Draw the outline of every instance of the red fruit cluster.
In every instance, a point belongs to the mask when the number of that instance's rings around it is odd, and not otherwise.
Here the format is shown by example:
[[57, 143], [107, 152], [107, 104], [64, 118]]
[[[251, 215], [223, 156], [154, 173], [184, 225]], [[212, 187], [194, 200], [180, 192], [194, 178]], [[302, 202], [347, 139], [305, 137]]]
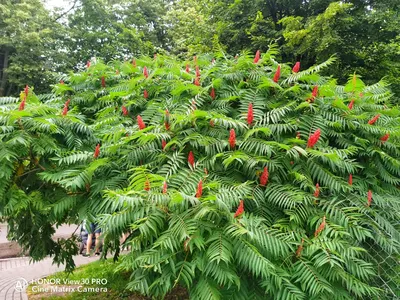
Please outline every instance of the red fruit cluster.
[[86, 66], [88, 69], [91, 65], [91, 64], [90, 60], [88, 60]]
[[326, 225], [326, 216], [324, 216], [322, 222], [317, 229], [314, 234], [315, 237], [317, 237], [320, 232], [323, 231]]
[[300, 257], [301, 255], [301, 253], [303, 249], [304, 239], [302, 238], [301, 244], [299, 246], [296, 252], [296, 257]]
[[315, 191], [313, 195], [315, 196], [313, 197], [319, 197], [320, 191], [320, 187], [318, 183], [317, 182]]
[[147, 178], [144, 184], [144, 189], [145, 191], [149, 191], [151, 186], [150, 187], [150, 182]]
[[145, 78], [148, 78], [149, 74], [148, 73], [147, 67], [145, 65], [143, 69], [143, 74]]
[[212, 120], [211, 119], [209, 123], [211, 127], [214, 127], [215, 125], [214, 121]]
[[352, 174], [349, 174], [348, 183], [350, 186], [351, 186], [353, 182], [353, 178]]
[[260, 177], [260, 185], [265, 187], [268, 182], [269, 175], [268, 168], [269, 167], [264, 167], [264, 169]]
[[101, 85], [104, 89], [106, 87], [105, 78], [103, 75], [101, 78]]
[[193, 168], [195, 164], [195, 159], [194, 155], [192, 151], [190, 151], [188, 157], [188, 162]]
[[148, 97], [148, 91], [146, 90], [144, 90], [143, 95], [146, 100]]
[[300, 62], [296, 62], [296, 63], [293, 68], [292, 70], [294, 73], [298, 73], [300, 69]]
[[140, 130], [145, 129], [146, 127], [145, 123], [144, 123], [142, 118], [139, 114], [137, 117], [137, 122]]
[[254, 117], [253, 104], [251, 103], [249, 103], [247, 115], [247, 122], [249, 126], [253, 123]]
[[352, 110], [354, 105], [355, 100], [353, 99], [352, 99], [348, 106], [349, 109]]
[[244, 212], [244, 201], [242, 200], [241, 199], [238, 207], [234, 215], [234, 218], [238, 218], [237, 217], [242, 215]]
[[389, 139], [390, 135], [391, 134], [387, 133], [385, 135], [380, 138], [380, 139], [382, 142], [383, 143], [387, 141]]
[[202, 196], [203, 188], [203, 183], [201, 179], [198, 184], [195, 197], [198, 198], [200, 198]]
[[215, 89], [213, 88], [212, 87], [210, 94], [211, 98], [214, 100], [216, 97]]
[[278, 82], [281, 75], [281, 67], [279, 64], [273, 78], [273, 80], [276, 84]]
[[24, 98], [21, 102], [19, 106], [19, 111], [20, 111], [24, 110], [26, 102], [26, 97], [24, 97]]
[[28, 97], [29, 90], [29, 86], [27, 85], [26, 84], [24, 91], [26, 97]]
[[97, 145], [94, 152], [94, 158], [97, 158], [100, 154], [100, 144], [97, 144]]
[[371, 207], [370, 206], [372, 202], [372, 192], [370, 189], [368, 192], [367, 199], [368, 203], [367, 201], [367, 207]]
[[70, 99], [69, 99], [65, 102], [64, 107], [62, 113], [63, 116], [66, 116], [68, 112], [68, 108], [70, 101]]
[[307, 147], [312, 148], [313, 148], [313, 147], [318, 141], [320, 137], [321, 131], [322, 130], [318, 129], [311, 135], [310, 136], [308, 140]]
[[166, 194], [167, 192], [167, 187], [168, 189], [167, 183], [168, 182], [164, 181], [162, 191], [163, 194]]
[[194, 79], [194, 83], [196, 86], [200, 86], [200, 82], [199, 77], [196, 76], [195, 81]]
[[128, 115], [128, 111], [126, 107], [124, 106], [122, 106], [122, 111], [124, 116], [127, 116]]
[[132, 61], [133, 68], [134, 66], [136, 69], [137, 66], [136, 61], [134, 58]]
[[190, 69], [189, 64], [186, 64], [185, 72], [186, 71], [188, 73], [190, 73]]
[[380, 115], [379, 113], [378, 115], [377, 115], [368, 121], [368, 124], [372, 125], [379, 119]]
[[234, 149], [235, 148], [236, 140], [236, 135], [234, 129], [231, 129], [230, 131], [229, 142], [231, 149]]
[[162, 146], [162, 149], [163, 151], [167, 143], [166, 142], [163, 138], [162, 140], [162, 144], [161, 142]]
[[260, 50], [257, 50], [257, 51], [254, 58], [254, 63], [258, 63], [258, 62], [260, 59]]

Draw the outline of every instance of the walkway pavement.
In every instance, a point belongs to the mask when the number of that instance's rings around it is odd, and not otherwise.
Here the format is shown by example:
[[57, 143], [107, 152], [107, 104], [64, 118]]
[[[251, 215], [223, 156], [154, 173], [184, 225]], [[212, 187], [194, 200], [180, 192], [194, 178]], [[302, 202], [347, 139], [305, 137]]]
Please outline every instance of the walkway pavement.
[[[27, 300], [28, 298], [26, 292], [26, 283], [30, 283], [34, 279], [38, 279], [47, 276], [56, 272], [64, 270], [63, 264], [58, 267], [56, 265], [52, 265], [52, 258], [48, 257], [41, 261], [36, 263], [30, 263], [29, 258], [21, 257], [22, 258], [0, 259], [0, 300]], [[99, 259], [100, 258], [95, 256], [89, 257], [75, 256], [74, 259], [76, 266], [82, 265]]]

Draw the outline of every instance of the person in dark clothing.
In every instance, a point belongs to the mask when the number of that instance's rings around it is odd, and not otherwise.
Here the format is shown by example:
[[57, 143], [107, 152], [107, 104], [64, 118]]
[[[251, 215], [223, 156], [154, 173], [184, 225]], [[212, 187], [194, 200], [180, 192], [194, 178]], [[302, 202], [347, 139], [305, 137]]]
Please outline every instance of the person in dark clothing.
[[90, 251], [92, 247], [93, 243], [93, 239], [95, 245], [94, 249], [95, 255], [100, 255], [100, 249], [101, 245], [100, 240], [101, 230], [96, 223], [91, 223], [90, 226], [90, 232], [88, 232], [86, 230], [84, 231], [87, 232], [87, 236], [85, 247], [86, 245], [86, 253], [82, 255], [86, 256], [90, 256]]

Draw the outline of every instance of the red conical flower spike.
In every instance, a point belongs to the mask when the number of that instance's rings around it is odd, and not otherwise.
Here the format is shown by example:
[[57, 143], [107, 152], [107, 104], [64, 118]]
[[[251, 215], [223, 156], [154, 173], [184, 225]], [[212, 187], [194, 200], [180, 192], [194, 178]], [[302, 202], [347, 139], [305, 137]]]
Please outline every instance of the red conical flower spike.
[[273, 80], [276, 84], [278, 82], [281, 75], [281, 67], [279, 64], [273, 78]]
[[168, 186], [166, 181], [164, 181], [163, 186], [162, 193], [165, 194], [167, 193], [167, 190]]
[[391, 134], [387, 133], [385, 135], [380, 138], [380, 139], [382, 142], [383, 143], [387, 141], [389, 139], [390, 135]]
[[247, 122], [249, 126], [253, 123], [254, 118], [253, 105], [252, 103], [249, 103], [248, 107], [247, 118]]
[[211, 98], [214, 100], [216, 96], [215, 91], [214, 87], [213, 89], [212, 87], [210, 94]]
[[101, 78], [101, 85], [103, 88], [106, 87], [105, 78], [103, 75]]
[[300, 62], [296, 62], [296, 63], [293, 68], [292, 70], [294, 73], [298, 73], [300, 69]]
[[134, 66], [136, 69], [137, 66], [136, 61], [134, 58], [132, 61], [133, 68]]
[[199, 77], [196, 77], [194, 81], [194, 83], [196, 86], [200, 86], [200, 84]]
[[168, 122], [164, 122], [165, 128], [167, 131], [170, 130], [170, 124]]
[[150, 182], [147, 178], [144, 184], [144, 189], [145, 191], [149, 191], [151, 186], [150, 187]]
[[239, 206], [238, 207], [234, 215], [234, 218], [236, 218], [240, 216], [244, 213], [244, 204], [243, 200], [240, 200]]
[[190, 151], [188, 157], [188, 162], [193, 168], [195, 164], [195, 159], [194, 155], [192, 151]]
[[315, 134], [310, 135], [310, 136], [308, 140], [307, 147], [312, 148], [313, 148], [313, 147], [318, 141], [320, 137], [321, 131], [322, 130], [318, 129], [313, 133]]
[[312, 97], [314, 98], [317, 97], [318, 93], [318, 86], [316, 86], [318, 85], [314, 86], [312, 93]]
[[69, 99], [65, 102], [64, 107], [62, 113], [63, 116], [67, 115], [68, 111], [68, 107], [70, 102], [70, 99]]
[[21, 102], [19, 106], [19, 111], [20, 111], [24, 110], [26, 102], [26, 96]]
[[88, 69], [91, 65], [91, 64], [90, 60], [88, 60], [86, 66]]
[[258, 62], [260, 58], [260, 50], [257, 50], [257, 51], [254, 58], [254, 63], [258, 63]]
[[355, 100], [353, 99], [352, 99], [348, 106], [349, 109], [352, 110], [354, 105]]
[[350, 186], [351, 186], [353, 182], [353, 178], [352, 174], [349, 174], [348, 182]]
[[161, 142], [162, 146], [162, 149], [163, 151], [167, 143], [166, 142], [163, 138], [162, 140], [162, 144]]
[[188, 73], [190, 73], [190, 71], [189, 64], [186, 64], [186, 69], [184, 70]]
[[313, 197], [319, 197], [320, 191], [319, 187], [320, 189], [318, 182], [316, 185], [315, 191], [313, 195], [315, 196]]
[[300, 257], [301, 255], [301, 253], [303, 249], [304, 239], [302, 239], [301, 243], [298, 248], [296, 252], [296, 257]]
[[264, 169], [260, 177], [260, 185], [265, 187], [268, 182], [269, 175], [268, 168], [269, 167], [264, 167]]
[[211, 127], [214, 127], [215, 125], [213, 120], [209, 120], [211, 121], [209, 123]]
[[201, 76], [199, 67], [197, 66], [196, 65], [195, 71], [196, 77], [200, 77]]
[[230, 131], [229, 142], [231, 149], [234, 149], [235, 147], [236, 141], [236, 137], [234, 129], [231, 129]]
[[97, 144], [96, 149], [95, 147], [94, 158], [97, 158], [100, 154], [100, 144]]
[[144, 90], [143, 95], [146, 100], [148, 97], [148, 91], [146, 90]]
[[367, 205], [369, 208], [372, 202], [372, 192], [370, 189], [368, 192], [368, 196], [367, 197], [368, 201]]
[[126, 107], [124, 106], [122, 106], [122, 111], [124, 116], [127, 116], [128, 115], [128, 111]]
[[143, 76], [144, 74], [145, 78], [148, 78], [149, 74], [148, 76], [148, 71], [146, 66], [144, 66], [143, 71]]
[[30, 86], [26, 85], [24, 91], [26, 98], [28, 95], [29, 91], [29, 87]]
[[139, 114], [137, 117], [137, 122], [140, 130], [145, 129], [146, 127], [145, 123], [144, 123], [142, 118]]
[[379, 113], [378, 115], [377, 115], [368, 121], [368, 124], [372, 125], [379, 119], [380, 115]]
[[203, 183], [202, 180], [200, 180], [197, 187], [196, 196], [194, 197], [199, 198], [202, 196], [203, 186], [202, 187]]
[[326, 224], [326, 216], [324, 216], [322, 222], [315, 232], [314, 235], [316, 238], [320, 232], [325, 228]]

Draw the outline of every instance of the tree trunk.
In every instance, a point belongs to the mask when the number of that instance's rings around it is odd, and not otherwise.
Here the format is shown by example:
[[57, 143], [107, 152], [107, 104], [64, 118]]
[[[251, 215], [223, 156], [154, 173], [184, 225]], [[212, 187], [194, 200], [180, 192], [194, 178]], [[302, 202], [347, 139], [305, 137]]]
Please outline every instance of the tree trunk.
[[2, 70], [2, 75], [0, 85], [0, 97], [5, 95], [5, 91], [7, 82], [7, 72], [9, 56], [9, 50], [7, 49], [5, 49], [4, 57], [3, 62]]

